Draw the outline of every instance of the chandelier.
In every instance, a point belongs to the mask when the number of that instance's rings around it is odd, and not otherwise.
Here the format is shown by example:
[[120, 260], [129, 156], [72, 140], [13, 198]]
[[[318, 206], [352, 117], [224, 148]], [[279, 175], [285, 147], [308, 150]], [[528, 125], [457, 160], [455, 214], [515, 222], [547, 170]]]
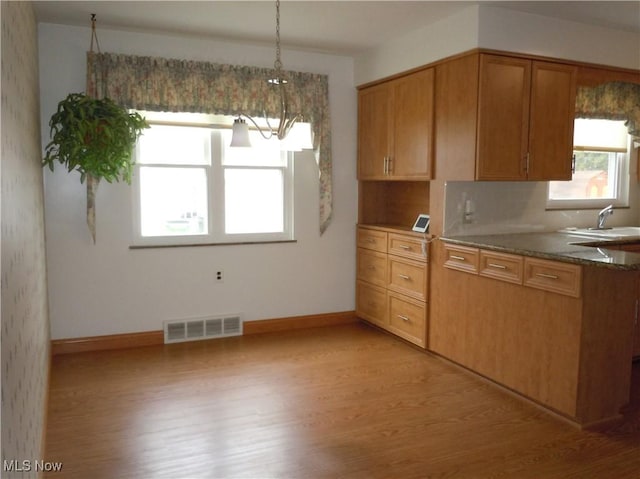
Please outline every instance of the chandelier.
[[299, 121], [302, 117], [298, 114], [290, 114], [286, 90], [287, 79], [282, 67], [280, 41], [280, 0], [276, 0], [276, 58], [274, 64], [274, 77], [266, 81], [278, 89], [280, 108], [280, 116], [277, 128], [272, 127], [265, 115], [266, 128], [261, 128], [251, 116], [240, 113], [233, 123], [232, 137], [230, 147], [250, 147], [249, 127], [244, 118], [248, 119], [260, 133], [262, 137], [268, 140], [274, 137], [282, 141], [286, 139], [283, 145], [285, 149], [298, 151], [302, 149], [312, 149], [311, 130], [311, 124]]

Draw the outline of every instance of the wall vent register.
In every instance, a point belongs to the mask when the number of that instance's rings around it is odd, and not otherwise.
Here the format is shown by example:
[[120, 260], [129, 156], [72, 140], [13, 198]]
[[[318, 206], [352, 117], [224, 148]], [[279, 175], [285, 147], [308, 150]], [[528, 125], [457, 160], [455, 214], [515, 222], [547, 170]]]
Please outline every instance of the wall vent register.
[[243, 334], [243, 322], [239, 314], [231, 314], [229, 315], [181, 320], [170, 320], [164, 322], [164, 344], [209, 339], [224, 337], [239, 336]]

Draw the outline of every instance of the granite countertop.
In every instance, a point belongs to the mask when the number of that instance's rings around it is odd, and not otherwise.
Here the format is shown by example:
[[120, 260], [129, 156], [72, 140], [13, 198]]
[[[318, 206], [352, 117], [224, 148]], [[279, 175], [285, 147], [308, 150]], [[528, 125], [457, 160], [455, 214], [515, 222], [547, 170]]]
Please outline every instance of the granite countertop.
[[585, 265], [592, 265], [624, 270], [640, 270], [640, 253], [630, 252], [606, 248], [607, 246], [640, 242], [640, 237], [626, 238], [622, 240], [607, 240], [591, 238], [574, 234], [556, 232], [558, 233], [525, 233], [459, 236], [449, 236], [445, 235], [440, 238], [444, 242], [502, 252], [542, 258]]

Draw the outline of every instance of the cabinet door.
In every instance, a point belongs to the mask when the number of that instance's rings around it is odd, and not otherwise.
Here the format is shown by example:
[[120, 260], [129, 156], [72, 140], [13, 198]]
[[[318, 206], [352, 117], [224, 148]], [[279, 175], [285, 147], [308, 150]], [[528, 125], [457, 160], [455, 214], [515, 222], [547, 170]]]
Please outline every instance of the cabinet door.
[[361, 248], [357, 248], [357, 279], [380, 286], [385, 287], [387, 283], [387, 255], [376, 251]]
[[357, 281], [356, 286], [356, 315], [361, 318], [368, 320], [381, 326], [385, 326], [387, 321], [387, 293], [386, 289], [372, 285], [363, 281]]
[[395, 334], [422, 347], [426, 347], [426, 322], [427, 316], [426, 307], [426, 303], [396, 293], [388, 292], [388, 329]]
[[398, 79], [391, 83], [393, 91], [393, 122], [392, 126], [393, 138], [390, 172], [394, 179], [431, 179], [433, 147], [434, 103], [434, 69], [430, 68]]
[[386, 253], [387, 251], [387, 233], [382, 231], [374, 230], [366, 228], [358, 227], [357, 232], [357, 244], [358, 248], [363, 248]]
[[576, 66], [534, 61], [532, 67], [531, 104], [529, 132], [529, 163], [528, 180], [572, 180], [572, 170], [573, 131], [575, 112], [576, 78], [577, 70]]
[[636, 313], [634, 321], [633, 335], [632, 354], [634, 358], [640, 357], [640, 321], [638, 308], [640, 308], [639, 301], [640, 303], [640, 274], [637, 279], [638, 289], [637, 294]]
[[426, 302], [428, 279], [428, 269], [425, 263], [391, 255], [389, 255], [387, 268], [388, 280], [387, 288], [389, 289]]
[[476, 172], [476, 180], [517, 180], [526, 179], [526, 160], [528, 148], [528, 133], [531, 71], [531, 61], [522, 59], [491, 55], [481, 55], [480, 64], [480, 78], [478, 108], [478, 128]]
[[390, 133], [389, 127], [391, 111], [391, 98], [387, 84], [381, 84], [361, 90], [358, 96], [358, 179], [380, 179], [385, 177], [386, 171], [386, 159], [389, 155], [390, 145], [389, 137]]

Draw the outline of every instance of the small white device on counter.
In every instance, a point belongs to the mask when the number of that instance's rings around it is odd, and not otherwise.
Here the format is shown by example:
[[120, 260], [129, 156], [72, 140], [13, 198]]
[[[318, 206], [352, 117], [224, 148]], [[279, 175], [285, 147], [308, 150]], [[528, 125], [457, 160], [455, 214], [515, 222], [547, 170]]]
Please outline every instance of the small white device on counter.
[[424, 214], [419, 214], [414, 225], [413, 226], [412, 230], [417, 232], [426, 233], [428, 232], [429, 225], [430, 219], [430, 215]]

